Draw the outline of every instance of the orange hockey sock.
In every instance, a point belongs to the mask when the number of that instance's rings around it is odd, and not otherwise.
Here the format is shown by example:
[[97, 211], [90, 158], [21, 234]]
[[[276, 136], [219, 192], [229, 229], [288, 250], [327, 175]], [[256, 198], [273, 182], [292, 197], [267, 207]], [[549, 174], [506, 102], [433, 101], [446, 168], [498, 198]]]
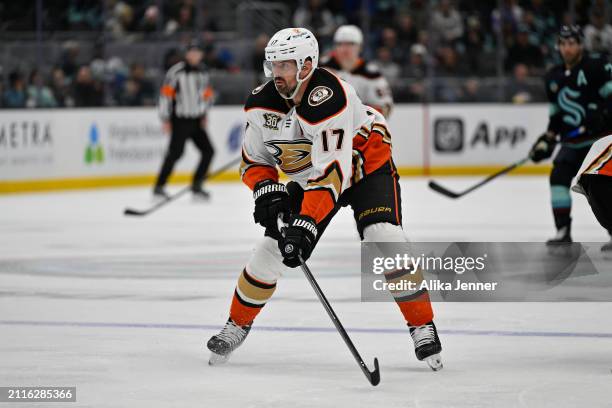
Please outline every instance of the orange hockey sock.
[[[415, 290], [398, 290], [390, 291], [401, 311], [407, 323], [412, 326], [420, 326], [433, 320], [433, 312], [428, 292], [426, 289], [417, 289]], [[413, 282], [413, 287], [418, 288], [423, 279], [422, 273], [419, 269], [413, 275], [410, 269], [404, 269], [385, 274], [386, 281], [390, 283], [403, 283], [406, 288], [408, 282]]]
[[244, 326], [252, 323], [267, 301], [272, 295], [276, 288], [276, 283], [267, 283], [256, 279], [247, 273], [245, 268], [239, 278], [234, 294], [230, 310], [230, 317], [237, 325]]

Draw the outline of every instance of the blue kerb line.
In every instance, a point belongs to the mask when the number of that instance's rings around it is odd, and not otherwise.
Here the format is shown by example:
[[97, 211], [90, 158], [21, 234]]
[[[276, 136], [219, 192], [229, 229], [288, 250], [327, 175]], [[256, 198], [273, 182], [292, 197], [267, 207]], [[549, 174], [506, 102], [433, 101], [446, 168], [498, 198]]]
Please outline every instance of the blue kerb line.
[[[59, 327], [104, 328], [124, 328], [157, 329], [200, 330], [220, 330], [223, 326], [213, 325], [183, 324], [155, 323], [130, 323], [108, 322], [29, 321], [9, 320], [0, 320], [0, 325], [9, 326], [36, 326]], [[577, 338], [612, 338], [612, 333], [564, 332], [545, 332], [490, 330], [439, 330], [440, 334], [447, 335], [490, 336], [529, 337], [558, 337]], [[254, 326], [252, 330], [261, 331], [290, 332], [309, 332], [316, 333], [335, 332], [336, 328], [328, 327], [298, 327]], [[347, 332], [377, 334], [406, 334], [408, 329], [358, 328], [347, 328]]]

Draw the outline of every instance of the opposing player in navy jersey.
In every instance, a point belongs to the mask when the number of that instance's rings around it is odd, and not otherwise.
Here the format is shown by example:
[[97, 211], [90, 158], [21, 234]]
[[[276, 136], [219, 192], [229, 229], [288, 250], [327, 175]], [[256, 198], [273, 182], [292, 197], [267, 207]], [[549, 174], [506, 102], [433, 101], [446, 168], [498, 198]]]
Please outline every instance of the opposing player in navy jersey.
[[551, 68], [545, 78], [546, 90], [550, 106], [548, 130], [539, 137], [530, 152], [530, 157], [535, 163], [551, 157], [557, 145], [561, 145], [553, 161], [553, 167], [550, 178], [552, 208], [557, 234], [546, 243], [552, 247], [572, 242], [571, 233], [571, 198], [569, 188], [572, 180], [577, 173], [592, 144], [601, 136], [609, 134], [612, 129], [612, 64], [597, 55], [587, 55], [583, 45], [583, 34], [579, 26], [562, 26], [559, 33], [558, 48], [564, 63]]

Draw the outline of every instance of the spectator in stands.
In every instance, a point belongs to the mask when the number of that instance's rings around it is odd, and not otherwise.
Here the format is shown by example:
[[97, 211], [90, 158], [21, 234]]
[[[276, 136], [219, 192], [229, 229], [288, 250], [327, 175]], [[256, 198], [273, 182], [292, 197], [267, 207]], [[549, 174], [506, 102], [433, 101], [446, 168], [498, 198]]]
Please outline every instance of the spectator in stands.
[[488, 98], [486, 96], [481, 90], [481, 86], [480, 81], [476, 78], [470, 78], [464, 82], [459, 101], [465, 103], [475, 103], [486, 102]]
[[210, 69], [224, 70], [228, 70], [232, 63], [233, 56], [228, 51], [224, 49], [220, 52], [216, 49], [214, 40], [210, 40], [212, 41], [208, 41], [204, 47], [204, 56], [203, 63]]
[[79, 66], [77, 61], [80, 51], [79, 45], [74, 41], [66, 41], [62, 47], [63, 49], [60, 64], [65, 75], [67, 77], [72, 80], [76, 75]]
[[418, 37], [418, 31], [415, 26], [412, 16], [408, 14], [401, 14], [397, 20], [397, 26], [396, 30], [398, 41], [399, 46], [403, 49], [409, 49], [417, 41]]
[[408, 64], [404, 64], [403, 76], [416, 79], [424, 79], [427, 73], [427, 69], [425, 60], [427, 53], [426, 48], [421, 44], [414, 44], [410, 49], [410, 53], [409, 60]]
[[517, 4], [517, 0], [502, 0], [502, 7], [494, 9], [491, 14], [492, 23], [492, 27], [495, 33], [501, 31], [507, 34], [513, 33], [516, 28], [523, 18], [523, 9]]
[[401, 69], [400, 70], [400, 65], [393, 61], [392, 54], [390, 49], [386, 47], [380, 47], [377, 51], [377, 58], [373, 61], [379, 68], [379, 69], [382, 74], [387, 80], [391, 85], [399, 78]]
[[546, 100], [539, 80], [537, 84], [531, 84], [528, 82], [529, 70], [526, 64], [519, 63], [514, 66], [513, 75], [512, 79], [509, 82], [508, 87], [506, 92], [507, 102], [511, 102], [515, 104], [520, 104], [543, 101]]
[[449, 46], [444, 46], [437, 49], [437, 57], [438, 62], [436, 68], [436, 75], [440, 77], [468, 76], [467, 67], [459, 60], [457, 53], [453, 47]]
[[590, 17], [590, 24], [587, 25], [584, 30], [585, 46], [588, 51], [610, 55], [612, 52], [612, 25], [606, 23], [604, 10], [593, 10]]
[[402, 6], [399, 11], [400, 14], [404, 14], [412, 16], [413, 21], [415, 26], [417, 30], [424, 30], [428, 29], [430, 23], [429, 20], [429, 14], [427, 0], [412, 0], [410, 1], [402, 2]]
[[451, 44], [453, 45], [460, 40], [464, 32], [463, 20], [461, 15], [457, 9], [452, 6], [450, 0], [440, 0], [438, 6], [433, 12], [431, 18], [431, 27], [434, 40], [436, 44]]
[[194, 23], [195, 6], [190, 2], [184, 2], [180, 7], [176, 16], [169, 20], [166, 25], [165, 30], [166, 34], [172, 34], [176, 32], [187, 31], [193, 31], [195, 26]]
[[392, 61], [398, 64], [403, 65], [405, 62], [405, 52], [408, 50], [404, 50], [398, 43], [397, 33], [394, 28], [390, 27], [386, 27], [382, 30], [381, 35], [380, 48], [386, 48], [390, 52]]
[[110, 32], [113, 37], [118, 39], [126, 37], [129, 31], [133, 28], [132, 26], [134, 22], [134, 10], [129, 4], [123, 1], [117, 1], [111, 11], [110, 17], [106, 22], [106, 28], [108, 32]]
[[24, 84], [23, 76], [18, 71], [14, 71], [9, 74], [9, 86], [6, 90], [3, 95], [3, 106], [10, 108], [24, 108], [26, 103], [25, 82]]
[[300, 6], [295, 12], [293, 16], [293, 23], [295, 27], [302, 27], [307, 28], [312, 31], [319, 41], [322, 52], [323, 51], [325, 44], [331, 41], [332, 36], [336, 28], [336, 25], [334, 17], [330, 10], [325, 5], [324, 0], [308, 0], [306, 6]]
[[70, 107], [74, 106], [74, 101], [71, 94], [69, 80], [65, 76], [63, 71], [61, 67], [55, 67], [52, 71], [51, 91], [52, 91], [54, 99], [56, 100], [58, 107]]
[[516, 64], [524, 64], [528, 67], [532, 75], [536, 75], [541, 74], [544, 67], [542, 53], [539, 47], [530, 43], [528, 29], [524, 26], [520, 26], [516, 38], [514, 45], [509, 49], [505, 63], [505, 68], [507, 72], [511, 72]]
[[467, 20], [467, 28], [463, 44], [466, 64], [470, 74], [477, 74], [486, 72], [486, 67], [491, 64], [483, 59], [484, 45], [484, 34], [481, 29], [480, 21], [477, 16], [470, 16]]
[[143, 16], [138, 25], [138, 30], [146, 34], [156, 32], [158, 28], [158, 24], [161, 24], [161, 17], [159, 12], [159, 8], [155, 5], [150, 5], [144, 10]]
[[145, 67], [140, 63], [133, 63], [130, 67], [130, 72], [128, 81], [134, 82], [133, 83], [138, 92], [136, 94], [139, 101], [139, 105], [144, 106], [154, 106], [156, 103], [156, 92], [153, 84], [146, 76]]
[[57, 103], [50, 88], [44, 84], [43, 77], [37, 69], [33, 69], [30, 74], [29, 79], [29, 85], [26, 92], [27, 97], [26, 104], [27, 108], [45, 108], [56, 107]]
[[88, 65], [84, 65], [79, 68], [74, 85], [74, 92], [75, 106], [80, 107], [86, 107], [103, 106], [103, 93], [102, 84], [98, 81], [94, 80], [90, 67]]
[[125, 81], [124, 86], [120, 95], [118, 99], [118, 104], [122, 106], [144, 106], [144, 101], [142, 95], [142, 91], [139, 83], [131, 78], [130, 78]]

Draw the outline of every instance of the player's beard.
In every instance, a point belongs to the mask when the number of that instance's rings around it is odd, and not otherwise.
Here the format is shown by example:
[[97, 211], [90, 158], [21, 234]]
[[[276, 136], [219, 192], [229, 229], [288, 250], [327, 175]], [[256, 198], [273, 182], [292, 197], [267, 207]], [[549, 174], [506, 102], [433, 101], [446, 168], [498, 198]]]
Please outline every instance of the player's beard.
[[583, 53], [582, 51], [578, 51], [577, 53], [570, 57], [566, 58], [563, 55], [562, 57], [564, 61], [564, 62], [567, 66], [572, 67], [576, 66], [578, 64], [582, 57]]
[[[294, 93], [296, 87], [290, 88], [285, 80], [281, 78], [275, 78], [274, 80], [274, 84], [278, 92], [287, 97], [288, 97]], [[280, 84], [276, 82], [280, 80]]]

